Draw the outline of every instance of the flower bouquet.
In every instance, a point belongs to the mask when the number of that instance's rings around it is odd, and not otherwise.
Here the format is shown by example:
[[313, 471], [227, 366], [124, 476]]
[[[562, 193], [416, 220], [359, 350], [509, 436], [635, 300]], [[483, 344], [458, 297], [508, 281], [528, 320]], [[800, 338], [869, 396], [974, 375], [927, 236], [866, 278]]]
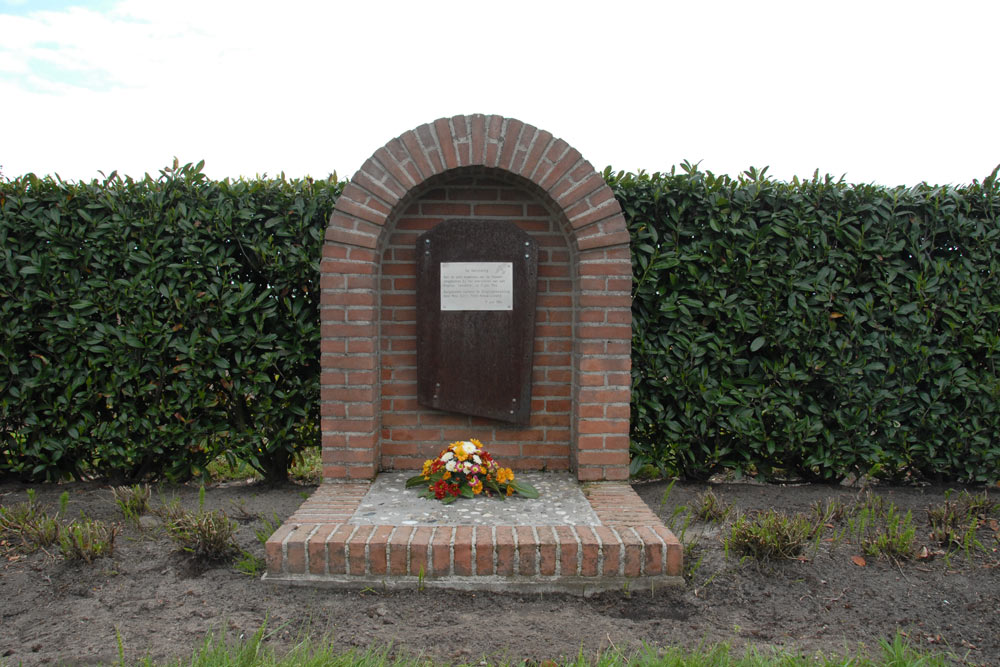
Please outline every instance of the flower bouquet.
[[460, 497], [471, 498], [484, 493], [489, 496], [495, 495], [501, 499], [516, 494], [528, 498], [537, 498], [540, 493], [532, 486], [522, 481], [517, 481], [511, 469], [501, 467], [484, 448], [479, 440], [453, 442], [435, 458], [426, 460], [421, 473], [408, 479], [405, 484], [406, 488], [426, 486], [425, 490], [421, 492], [420, 497], [439, 499], [446, 504], [453, 502]]

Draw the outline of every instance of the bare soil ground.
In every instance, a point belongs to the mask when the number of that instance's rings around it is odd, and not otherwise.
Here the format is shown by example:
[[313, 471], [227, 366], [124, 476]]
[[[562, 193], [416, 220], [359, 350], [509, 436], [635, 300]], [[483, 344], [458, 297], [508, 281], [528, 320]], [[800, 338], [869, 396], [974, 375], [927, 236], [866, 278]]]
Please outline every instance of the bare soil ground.
[[[27, 553], [12, 538], [0, 546], [0, 657], [3, 665], [112, 663], [118, 659], [116, 635], [124, 644], [127, 662], [148, 656], [158, 660], [189, 657], [207, 633], [224, 632], [233, 642], [267, 624], [271, 644], [290, 647], [301, 635], [327, 636], [341, 648], [393, 645], [398, 652], [439, 662], [522, 662], [590, 655], [607, 647], [684, 646], [729, 642], [734, 648], [775, 646], [794, 653], [838, 655], [874, 645], [901, 630], [917, 648], [952, 653], [960, 663], [1000, 665], [1000, 554], [995, 522], [984, 520], [975, 535], [981, 547], [942, 555], [926, 523], [926, 508], [945, 499], [945, 487], [873, 487], [873, 491], [913, 514], [917, 548], [928, 546], [928, 557], [898, 561], [868, 556], [858, 565], [859, 547], [833, 527], [798, 559], [763, 564], [725, 554], [722, 541], [727, 524], [695, 520], [683, 527], [685, 513], [709, 487], [720, 500], [745, 512], [770, 508], [807, 513], [815, 501], [856, 499], [859, 491], [836, 486], [676, 483], [663, 503], [666, 482], [636, 484], [639, 495], [687, 541], [688, 584], [668, 589], [622, 591], [584, 599], [560, 595], [525, 595], [435, 591], [336, 591], [273, 585], [234, 570], [233, 563], [203, 564], [178, 551], [154, 518], [124, 525], [112, 555], [89, 564], [66, 561], [55, 548]], [[287, 518], [314, 487], [290, 485], [275, 489], [249, 484], [230, 484], [207, 488], [205, 509], [223, 509], [240, 524], [237, 538], [243, 550], [264, 557], [254, 531], [264, 527], [263, 518]], [[55, 512], [62, 491], [69, 491], [68, 516], [122, 521], [109, 488], [93, 482], [36, 486], [37, 499]], [[152, 504], [176, 496], [188, 510], [198, 507], [198, 487], [156, 487]], [[10, 506], [27, 501], [26, 485], [1, 483], [0, 505]]]

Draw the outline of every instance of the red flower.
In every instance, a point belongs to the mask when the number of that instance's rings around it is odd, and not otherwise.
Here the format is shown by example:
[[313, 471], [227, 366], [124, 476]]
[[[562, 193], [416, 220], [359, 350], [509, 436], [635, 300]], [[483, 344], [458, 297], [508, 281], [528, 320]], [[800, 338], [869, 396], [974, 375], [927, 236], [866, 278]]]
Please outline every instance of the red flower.
[[449, 484], [442, 479], [435, 482], [430, 486], [430, 490], [433, 491], [435, 498], [439, 500], [444, 498], [451, 490]]

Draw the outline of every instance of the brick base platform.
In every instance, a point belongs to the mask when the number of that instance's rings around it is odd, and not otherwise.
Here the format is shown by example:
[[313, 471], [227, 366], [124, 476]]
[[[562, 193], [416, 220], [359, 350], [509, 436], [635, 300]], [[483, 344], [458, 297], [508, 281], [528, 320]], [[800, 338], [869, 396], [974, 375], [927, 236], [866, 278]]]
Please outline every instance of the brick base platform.
[[435, 587], [471, 590], [565, 592], [584, 595], [627, 587], [633, 590], [681, 582], [682, 552], [681, 544], [625, 482], [601, 482], [584, 484], [582, 490], [598, 518], [600, 525], [513, 526], [459, 525], [416, 526], [398, 525], [367, 525], [351, 523], [351, 517], [370, 487], [370, 482], [325, 482], [266, 542], [267, 571], [265, 580], [296, 584], [344, 587]]

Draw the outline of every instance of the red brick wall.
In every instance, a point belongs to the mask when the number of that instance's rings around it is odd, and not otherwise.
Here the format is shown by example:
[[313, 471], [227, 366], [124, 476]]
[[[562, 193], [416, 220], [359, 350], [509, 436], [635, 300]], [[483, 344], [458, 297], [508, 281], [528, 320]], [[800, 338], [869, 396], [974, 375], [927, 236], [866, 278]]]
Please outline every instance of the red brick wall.
[[[378, 150], [361, 168], [339, 198], [327, 230], [321, 266], [322, 378], [321, 399], [324, 475], [327, 479], [370, 479], [381, 468], [414, 468], [454, 438], [478, 437], [504, 462], [522, 468], [574, 469], [579, 480], [627, 479], [631, 332], [629, 238], [619, 206], [602, 177], [566, 142], [518, 120], [472, 114], [439, 120], [405, 133]], [[478, 216], [514, 220], [539, 240], [540, 250], [532, 422], [526, 429], [430, 410], [415, 405], [414, 240], [423, 230], [445, 218]]]
[[[389, 236], [381, 261], [380, 366], [382, 426], [380, 431], [382, 469], [414, 469], [438, 453], [447, 442], [475, 437], [488, 444], [489, 451], [506, 465], [523, 470], [567, 470], [570, 466], [570, 440], [572, 385], [572, 363], [573, 285], [567, 236], [542, 202], [524, 188], [487, 176], [457, 176], [427, 190], [401, 214]], [[516, 427], [485, 419], [437, 411], [417, 405], [415, 278], [414, 246], [418, 236], [444, 220], [453, 217], [511, 221], [534, 238], [539, 244], [539, 254], [531, 416], [528, 427]]]

